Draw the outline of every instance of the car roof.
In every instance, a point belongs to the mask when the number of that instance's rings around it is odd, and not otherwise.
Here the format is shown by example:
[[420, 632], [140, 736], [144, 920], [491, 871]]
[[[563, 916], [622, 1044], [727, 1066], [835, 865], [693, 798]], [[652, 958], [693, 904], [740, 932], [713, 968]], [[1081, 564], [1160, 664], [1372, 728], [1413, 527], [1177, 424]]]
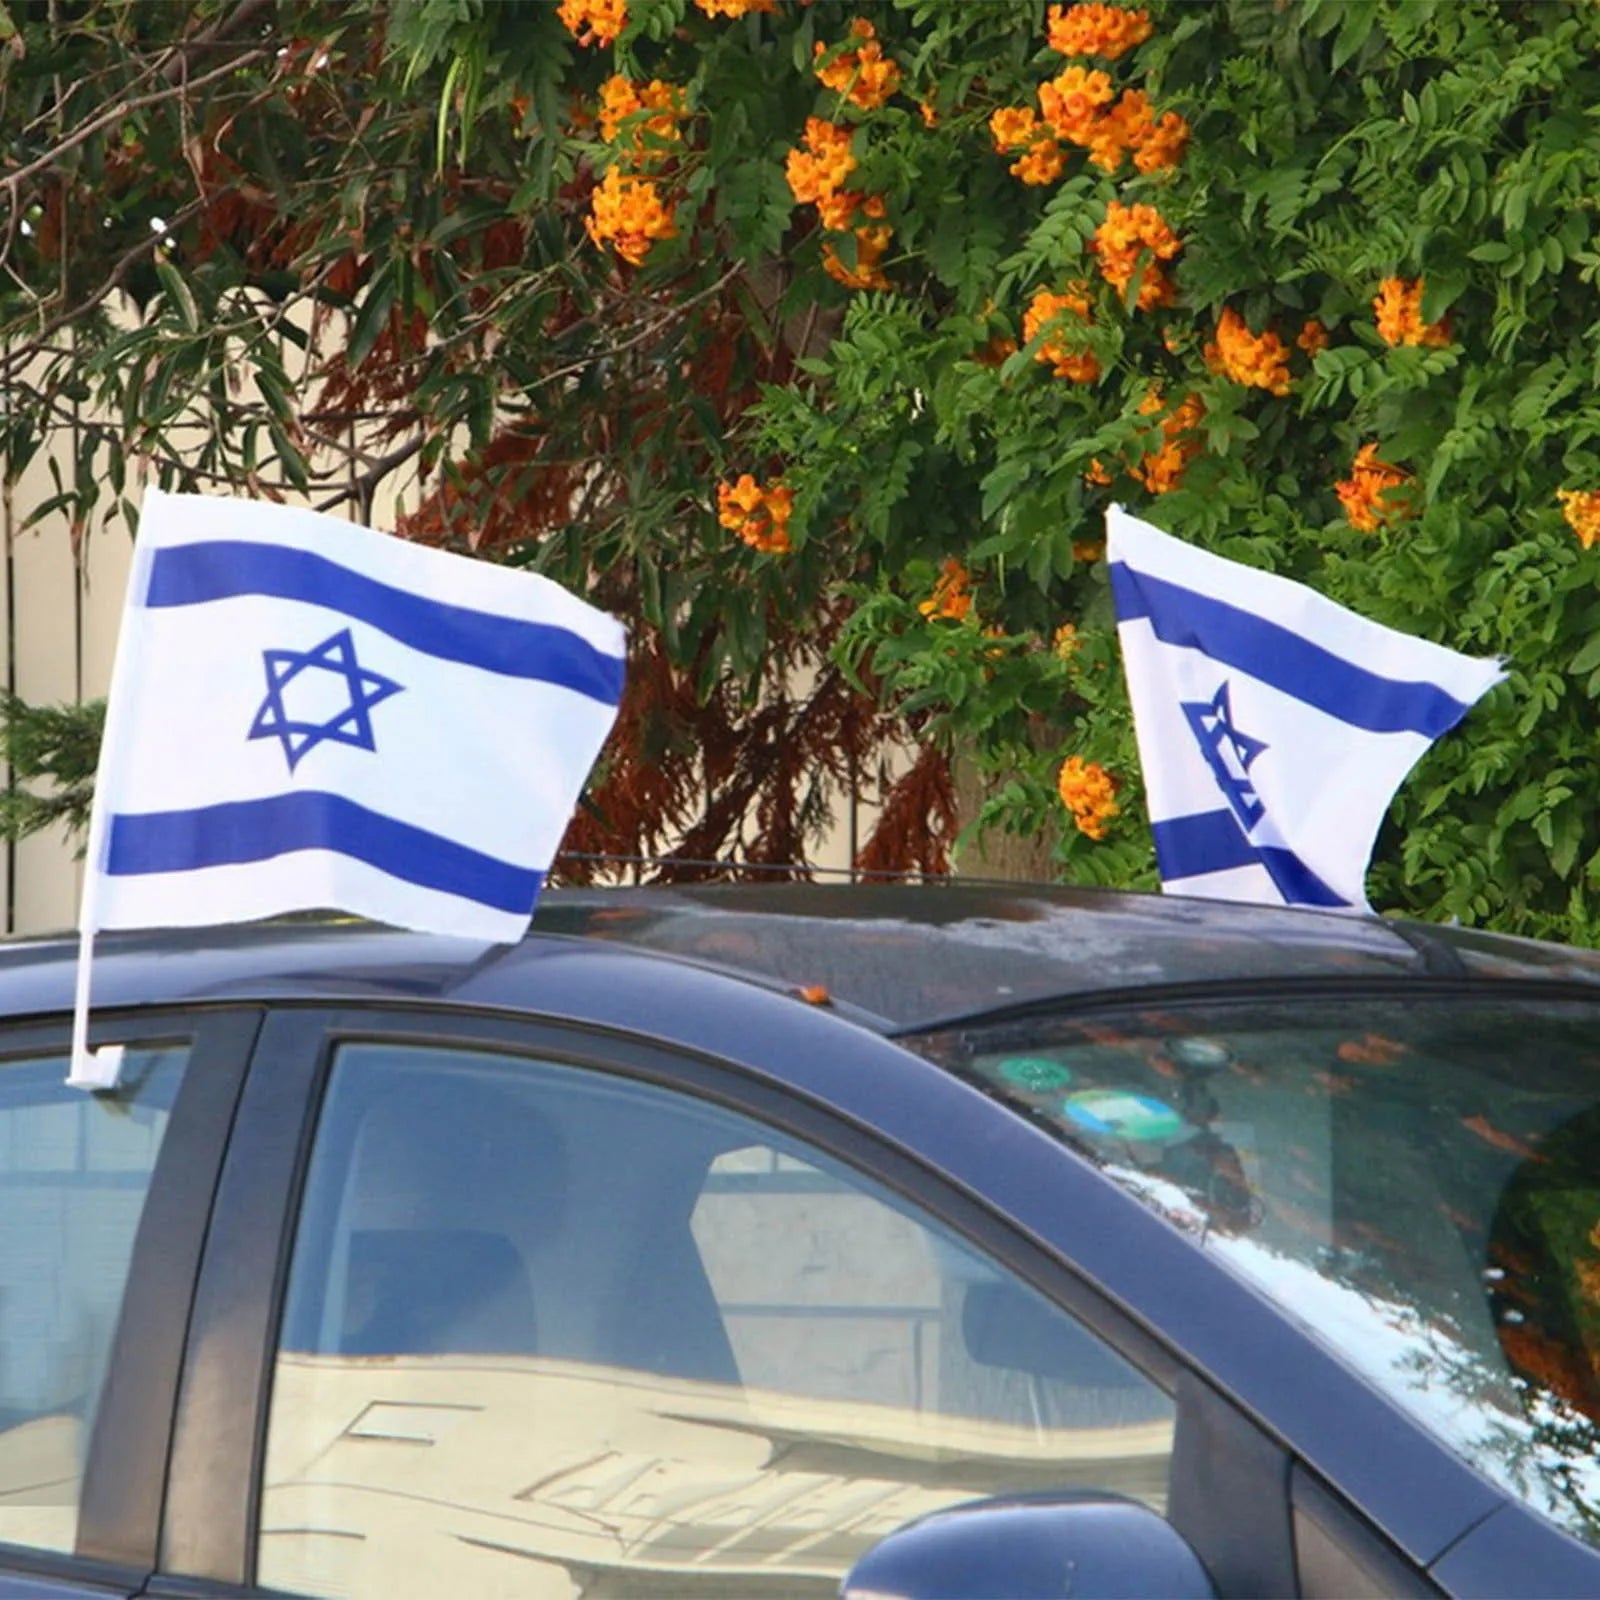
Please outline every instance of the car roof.
[[[500, 1009], [561, 1011], [560, 988], [582, 958], [589, 993], [639, 980], [660, 982], [662, 961], [686, 961], [830, 1005], [882, 1032], [911, 1031], [965, 1015], [1047, 999], [1179, 985], [1329, 978], [1396, 980], [1422, 976], [1550, 979], [1600, 986], [1600, 954], [1555, 945], [1373, 917], [1076, 888], [937, 880], [925, 883], [755, 884], [551, 890], [542, 899], [530, 933], [518, 946], [505, 946], [385, 929], [354, 919], [293, 919], [224, 928], [101, 935], [94, 960], [95, 1009], [197, 1000], [292, 999], [451, 1003]], [[0, 1015], [39, 1015], [69, 1008], [77, 950], [73, 937], [0, 942]]]

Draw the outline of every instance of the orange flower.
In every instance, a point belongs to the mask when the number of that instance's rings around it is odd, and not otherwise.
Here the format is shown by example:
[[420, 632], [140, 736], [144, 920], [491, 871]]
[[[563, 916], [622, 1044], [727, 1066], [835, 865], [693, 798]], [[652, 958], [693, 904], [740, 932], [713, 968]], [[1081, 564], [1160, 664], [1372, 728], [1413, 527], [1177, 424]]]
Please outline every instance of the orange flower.
[[1037, 117], [1031, 107], [1002, 107], [993, 112], [988, 123], [996, 151], [1002, 154], [1029, 146], [1035, 139], [1037, 131]]
[[1197, 430], [1204, 416], [1204, 404], [1197, 395], [1187, 395], [1176, 408], [1168, 410], [1159, 389], [1153, 388], [1139, 405], [1140, 414], [1150, 415], [1165, 412], [1162, 422], [1163, 443], [1159, 449], [1144, 456], [1140, 464], [1131, 469], [1131, 475], [1152, 493], [1159, 495], [1177, 488], [1190, 461], [1202, 451], [1202, 443]]
[[695, 0], [696, 6], [706, 15], [714, 17], [738, 18], [750, 13], [776, 13], [778, 9], [776, 0]]
[[796, 200], [801, 203], [814, 202], [841, 190], [856, 164], [851, 148], [852, 130], [818, 118], [807, 118], [803, 149], [790, 149], [786, 161], [787, 180]]
[[831, 61], [823, 62], [829, 47], [818, 41], [814, 46], [814, 59], [818, 59], [816, 74], [825, 86], [845, 96], [861, 109], [871, 110], [881, 106], [898, 90], [901, 74], [897, 64], [883, 56], [873, 23], [859, 16], [850, 23], [850, 35], [861, 43], [853, 50], [839, 52]]
[[1113, 100], [1113, 90], [1109, 76], [1103, 71], [1071, 66], [1039, 88], [1039, 101], [1044, 117], [1058, 137], [1075, 143], [1087, 144], [1089, 130], [1095, 121], [1099, 108]]
[[[1044, 289], [1036, 290], [1023, 317], [1023, 338], [1030, 342], [1060, 316], [1067, 315], [1086, 326], [1092, 325], [1091, 305], [1086, 283], [1074, 282], [1059, 295]], [[1035, 354], [1035, 360], [1053, 365], [1054, 375], [1079, 383], [1094, 383], [1102, 372], [1093, 351], [1076, 349], [1057, 332], [1046, 337]]]
[[1069, 56], [1096, 56], [1113, 60], [1151, 36], [1153, 29], [1147, 12], [1127, 10], [1113, 5], [1090, 3], [1067, 7], [1052, 3], [1048, 13], [1048, 40], [1052, 49]]
[[665, 153], [661, 146], [682, 141], [677, 123], [685, 114], [683, 90], [657, 79], [638, 85], [622, 74], [615, 74], [601, 86], [599, 120], [601, 138], [614, 143], [625, 124], [646, 112], [652, 113], [633, 126], [630, 154], [637, 163], [657, 159]]
[[1093, 237], [1091, 248], [1099, 259], [1102, 274], [1119, 292], [1125, 294], [1139, 269], [1141, 257], [1146, 250], [1155, 260], [1145, 263], [1136, 300], [1137, 307], [1142, 310], [1173, 303], [1176, 291], [1157, 263], [1171, 260], [1182, 250], [1182, 243], [1172, 232], [1155, 207], [1142, 204], [1127, 206], [1113, 200], [1108, 206], [1106, 216]]
[[1317, 354], [1328, 347], [1330, 340], [1329, 332], [1319, 320], [1313, 318], [1305, 321], [1295, 341], [1297, 346], [1309, 356], [1314, 359]]
[[1065, 155], [1058, 143], [1047, 137], [1038, 140], [1009, 167], [1009, 171], [1027, 185], [1038, 186], [1054, 182], [1060, 178], [1065, 167]]
[[1557, 491], [1557, 497], [1562, 506], [1563, 516], [1585, 549], [1593, 547], [1600, 538], [1600, 491], [1570, 491], [1562, 489]]
[[1189, 136], [1189, 128], [1184, 119], [1175, 112], [1167, 112], [1136, 142], [1134, 160], [1136, 168], [1144, 174], [1174, 168], [1182, 158]]
[[1383, 281], [1373, 302], [1378, 334], [1392, 347], [1406, 345], [1447, 346], [1451, 341], [1448, 319], [1432, 324], [1423, 323], [1421, 310], [1424, 288], [1424, 279], [1410, 280], [1390, 278]]
[[845, 190], [822, 196], [817, 201], [818, 215], [824, 227], [836, 231], [848, 230], [852, 225], [864, 197], [858, 192]]
[[1071, 756], [1064, 762], [1058, 773], [1058, 792], [1063, 803], [1072, 814], [1078, 831], [1096, 841], [1104, 839], [1109, 822], [1121, 813], [1115, 799], [1115, 781], [1107, 771], [1097, 763], [1085, 762], [1081, 757]]
[[1208, 366], [1241, 385], [1259, 387], [1281, 397], [1289, 392], [1288, 349], [1270, 328], [1258, 336], [1252, 335], [1242, 317], [1230, 307], [1224, 309], [1219, 320], [1215, 344], [1207, 345], [1204, 353]]
[[1087, 127], [1079, 141], [1085, 145], [1092, 163], [1109, 172], [1116, 172], [1128, 150], [1140, 150], [1153, 134], [1154, 126], [1147, 95], [1143, 91], [1130, 89], [1123, 92], [1116, 104]]
[[743, 474], [732, 484], [723, 483], [718, 487], [719, 523], [755, 549], [772, 554], [786, 554], [790, 548], [788, 525], [792, 512], [792, 492], [779, 481], [761, 487], [750, 474]]
[[641, 263], [655, 241], [677, 235], [671, 209], [661, 201], [656, 180], [624, 173], [612, 167], [591, 194], [591, 216], [585, 219], [585, 228], [597, 246], [610, 241], [619, 256], [636, 266]]
[[1359, 448], [1349, 478], [1336, 484], [1335, 491], [1343, 507], [1347, 521], [1358, 531], [1372, 532], [1415, 514], [1416, 507], [1409, 494], [1396, 494], [1412, 481], [1409, 473], [1377, 458], [1378, 443], [1372, 442]]
[[962, 563], [953, 557], [944, 562], [930, 597], [919, 603], [919, 610], [926, 618], [959, 621], [966, 619], [971, 607], [970, 575]]
[[1068, 661], [1081, 648], [1082, 642], [1073, 623], [1068, 622], [1060, 625], [1054, 632], [1052, 643], [1052, 651], [1061, 661]]
[[627, 0], [561, 0], [556, 10], [560, 20], [582, 47], [613, 43], [627, 24]]
[[889, 288], [891, 283], [880, 269], [880, 263], [892, 236], [892, 228], [883, 225], [854, 228], [857, 261], [853, 269], [843, 262], [832, 244], [824, 243], [822, 247], [822, 265], [828, 274], [846, 287], [854, 289]]

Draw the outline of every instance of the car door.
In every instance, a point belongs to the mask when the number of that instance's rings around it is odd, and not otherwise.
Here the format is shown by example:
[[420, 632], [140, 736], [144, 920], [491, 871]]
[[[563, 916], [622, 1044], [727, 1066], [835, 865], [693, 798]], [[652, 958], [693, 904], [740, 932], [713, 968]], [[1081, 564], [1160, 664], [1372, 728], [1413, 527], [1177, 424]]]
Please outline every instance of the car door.
[[[303, 1011], [275, 1014], [265, 1027], [222, 1180], [182, 1382], [156, 1595], [243, 1588], [314, 1595], [832, 1595], [850, 1564], [888, 1532], [930, 1511], [991, 1495], [1086, 1488], [1123, 1495], [1171, 1518], [1238, 1594], [1293, 1592], [1288, 1457], [1166, 1348], [990, 1210], [884, 1140], [769, 1079], [639, 1036], [462, 1014]], [[841, 1024], [837, 1046], [909, 1064], [904, 1052]], [[997, 1139], [1020, 1124], [990, 1105]]]
[[91, 1039], [122, 1043], [127, 1049], [118, 1088], [92, 1094], [67, 1086], [68, 1022], [22, 1022], [0, 1027], [0, 1596], [99, 1596], [137, 1593], [156, 1564], [162, 1486], [185, 1330], [211, 1198], [258, 1016], [253, 1010], [217, 1010], [99, 1017]]

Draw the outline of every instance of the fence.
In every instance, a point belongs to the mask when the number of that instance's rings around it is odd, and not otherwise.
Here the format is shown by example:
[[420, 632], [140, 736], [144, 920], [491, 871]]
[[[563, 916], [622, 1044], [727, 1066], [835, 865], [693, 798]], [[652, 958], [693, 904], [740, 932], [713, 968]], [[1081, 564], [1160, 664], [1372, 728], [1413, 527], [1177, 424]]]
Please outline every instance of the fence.
[[[80, 703], [106, 694], [131, 555], [132, 537], [124, 522], [105, 509], [92, 516], [75, 546], [66, 514], [50, 514], [28, 527], [31, 513], [58, 493], [49, 451], [41, 451], [0, 497], [0, 532], [5, 556], [0, 577], [0, 650], [5, 686], [31, 704]], [[76, 841], [58, 826], [0, 849], [0, 888], [6, 933], [38, 933], [69, 928], [75, 921], [81, 877]], [[851, 798], [834, 832], [814, 857], [820, 866], [842, 868], [849, 865], [853, 841], [863, 829], [864, 806]], [[371, 506], [374, 525], [389, 526], [399, 498], [415, 506], [420, 492], [414, 477], [403, 474], [385, 483]], [[68, 478], [77, 441], [64, 428], [55, 452], [57, 468]]]

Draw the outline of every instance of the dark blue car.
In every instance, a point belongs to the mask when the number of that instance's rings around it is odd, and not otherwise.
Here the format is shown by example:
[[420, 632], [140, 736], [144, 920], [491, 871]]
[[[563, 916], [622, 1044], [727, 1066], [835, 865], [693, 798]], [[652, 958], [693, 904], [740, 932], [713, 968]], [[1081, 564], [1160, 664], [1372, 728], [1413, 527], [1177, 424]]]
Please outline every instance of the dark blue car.
[[94, 1039], [128, 1046], [121, 1087], [93, 1096], [63, 1084], [75, 945], [13, 943], [0, 966], [0, 1596], [295, 1594], [389, 1600], [1119, 1596], [1600, 1595], [1600, 961], [1582, 952], [1373, 920], [1065, 890], [860, 886], [553, 892], [515, 949], [321, 923], [105, 939], [96, 963]]

